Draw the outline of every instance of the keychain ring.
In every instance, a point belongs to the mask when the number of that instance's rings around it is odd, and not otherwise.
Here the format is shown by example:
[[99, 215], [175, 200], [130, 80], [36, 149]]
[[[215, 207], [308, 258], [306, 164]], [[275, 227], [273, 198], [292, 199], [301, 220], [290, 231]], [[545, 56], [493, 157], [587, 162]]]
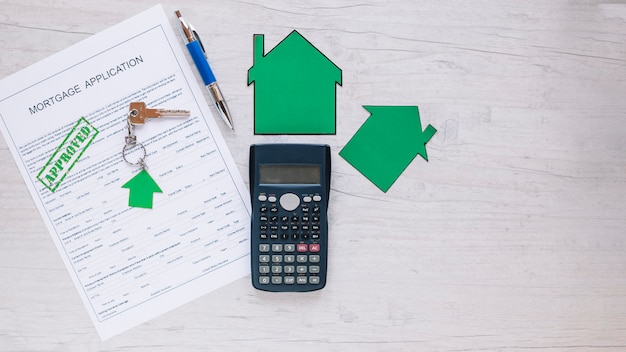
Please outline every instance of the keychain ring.
[[[124, 145], [122, 153], [123, 158], [125, 162], [131, 165], [141, 165], [142, 167], [146, 166], [144, 161], [147, 154], [146, 150], [143, 144], [141, 143], [135, 143], [134, 145], [128, 144]], [[134, 146], [138, 146], [142, 148], [143, 152], [143, 156], [139, 158], [137, 162], [134, 163], [128, 160], [126, 156], [127, 152], [134, 148]]]

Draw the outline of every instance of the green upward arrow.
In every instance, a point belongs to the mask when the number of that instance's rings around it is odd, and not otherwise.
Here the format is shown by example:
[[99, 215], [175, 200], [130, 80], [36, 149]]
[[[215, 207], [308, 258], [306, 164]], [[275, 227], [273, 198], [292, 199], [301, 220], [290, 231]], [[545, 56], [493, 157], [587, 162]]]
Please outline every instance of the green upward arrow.
[[129, 200], [128, 205], [131, 207], [152, 208], [153, 200], [153, 193], [157, 192], [162, 193], [162, 191], [152, 177], [148, 174], [147, 170], [143, 170], [122, 186], [122, 188], [129, 188]]
[[428, 125], [423, 131], [417, 106], [363, 106], [371, 115], [341, 151], [339, 155], [341, 156], [385, 193], [418, 154], [428, 161], [428, 157], [425, 144], [432, 138], [436, 130], [432, 125]]

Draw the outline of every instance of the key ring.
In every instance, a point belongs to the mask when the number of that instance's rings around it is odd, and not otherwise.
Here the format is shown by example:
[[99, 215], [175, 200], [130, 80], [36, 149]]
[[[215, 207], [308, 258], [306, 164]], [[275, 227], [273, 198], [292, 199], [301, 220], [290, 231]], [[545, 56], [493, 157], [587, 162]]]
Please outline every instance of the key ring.
[[[144, 124], [147, 118], [158, 118], [164, 116], [189, 116], [190, 112], [186, 110], [150, 109], [146, 108], [146, 104], [143, 102], [131, 102], [129, 112], [127, 118], [127, 125], [128, 133], [125, 139], [125, 144], [122, 151], [122, 156], [125, 162], [131, 165], [139, 165], [142, 169], [147, 170], [147, 165], [145, 161], [147, 154], [146, 149], [142, 143], [138, 143], [136, 137], [133, 132], [133, 126]], [[134, 163], [128, 160], [127, 154], [138, 145], [143, 151], [143, 156], [141, 157]]]
[[[185, 110], [179, 110], [156, 109], [146, 108], [145, 102], [130, 102], [129, 112], [127, 116], [127, 133], [122, 151], [122, 157], [125, 162], [130, 165], [138, 165], [142, 169], [138, 173], [121, 187], [130, 189], [128, 205], [131, 207], [148, 208], [152, 209], [153, 197], [153, 193], [157, 192], [162, 193], [162, 191], [156, 182], [147, 171], [148, 167], [146, 163], [147, 152], [145, 146], [141, 143], [137, 143], [137, 137], [133, 131], [134, 126], [143, 125], [148, 118], [158, 118], [166, 116], [189, 116], [191, 111]], [[138, 158], [136, 162], [128, 161], [129, 154], [140, 155], [143, 150], [143, 155]]]
[[[137, 115], [137, 110], [132, 109], [129, 113], [127, 120], [128, 135], [125, 138], [125, 144], [122, 151], [122, 155], [123, 159], [127, 164], [134, 165], [139, 165], [142, 169], [147, 170], [147, 163], [146, 165], [145, 160], [147, 153], [145, 146], [143, 144], [136, 141], [136, 137], [133, 133], [133, 126], [130, 121], [130, 118]], [[143, 151], [143, 156], [138, 159], [137, 162], [132, 162], [127, 159], [127, 152], [129, 152], [137, 146], [139, 146]]]
[[[135, 143], [134, 145], [128, 144], [124, 145], [122, 153], [123, 158], [126, 163], [132, 165], [138, 165], [142, 167], [143, 169], [147, 169], [147, 166], [144, 160], [145, 160], [147, 154], [146, 149], [142, 143]], [[134, 163], [128, 160], [126, 154], [130, 151], [137, 146], [139, 146], [143, 151], [143, 156], [138, 159], [137, 162]]]

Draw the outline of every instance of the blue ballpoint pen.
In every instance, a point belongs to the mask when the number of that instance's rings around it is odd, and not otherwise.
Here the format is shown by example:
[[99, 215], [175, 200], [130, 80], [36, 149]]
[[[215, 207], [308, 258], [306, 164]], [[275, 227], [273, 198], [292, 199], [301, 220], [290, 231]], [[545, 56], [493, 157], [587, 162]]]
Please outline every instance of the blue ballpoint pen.
[[187, 42], [186, 46], [203, 81], [206, 86], [221, 117], [228, 126], [234, 130], [234, 128], [230, 112], [227, 106], [224, 98], [220, 90], [215, 77], [208, 63], [203, 45], [196, 31], [190, 24], [186, 23], [179, 10], [175, 12], [180, 22], [183, 36]]

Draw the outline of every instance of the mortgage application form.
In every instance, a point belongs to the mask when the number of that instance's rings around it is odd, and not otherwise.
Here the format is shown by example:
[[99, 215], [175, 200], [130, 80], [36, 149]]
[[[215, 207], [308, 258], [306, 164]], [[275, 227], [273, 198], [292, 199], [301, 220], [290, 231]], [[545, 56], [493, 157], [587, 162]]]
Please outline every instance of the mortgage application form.
[[[157, 6], [52, 56], [5, 79], [0, 84], [0, 126], [5, 139], [75, 285], [101, 337], [106, 339], [250, 273], [249, 249], [250, 219], [249, 194], [190, 66], [162, 8]], [[140, 148], [126, 154], [121, 153], [130, 130], [127, 123], [130, 102], [145, 102], [148, 108], [189, 110], [190, 116], [151, 118], [142, 125], [134, 126], [133, 133], [145, 149], [145, 157]], [[137, 161], [142, 157], [158, 189], [129, 189], [121, 187], [143, 170]], [[130, 197], [149, 197], [152, 208], [129, 206]]]

